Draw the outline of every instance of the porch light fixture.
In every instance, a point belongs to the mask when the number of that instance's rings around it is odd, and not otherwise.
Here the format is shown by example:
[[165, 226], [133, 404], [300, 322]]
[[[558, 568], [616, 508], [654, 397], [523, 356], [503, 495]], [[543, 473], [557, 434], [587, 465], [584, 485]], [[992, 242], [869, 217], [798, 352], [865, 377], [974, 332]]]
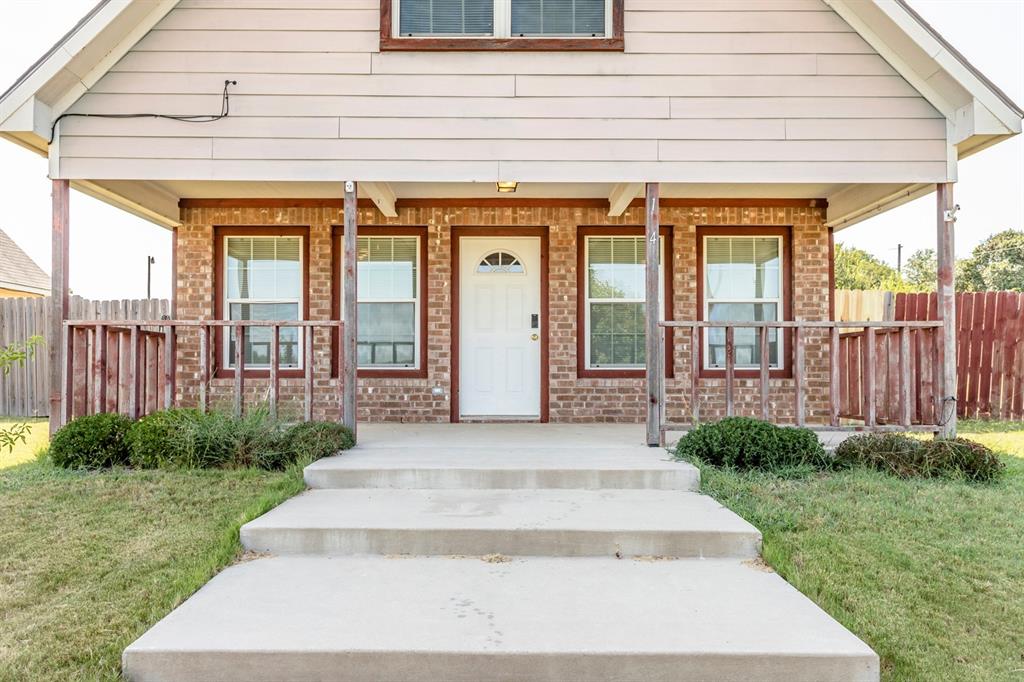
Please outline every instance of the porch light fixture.
[[496, 183], [497, 191], [500, 193], [512, 193], [516, 192], [518, 185], [518, 181], [499, 181]]

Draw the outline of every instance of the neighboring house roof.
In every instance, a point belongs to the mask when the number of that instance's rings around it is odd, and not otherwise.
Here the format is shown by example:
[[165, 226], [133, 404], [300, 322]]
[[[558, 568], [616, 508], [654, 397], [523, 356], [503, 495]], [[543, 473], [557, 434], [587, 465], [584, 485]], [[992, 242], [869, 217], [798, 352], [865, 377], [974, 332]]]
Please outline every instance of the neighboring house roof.
[[50, 276], [45, 272], [26, 254], [6, 232], [0, 229], [0, 289], [7, 289], [45, 295], [50, 293]]

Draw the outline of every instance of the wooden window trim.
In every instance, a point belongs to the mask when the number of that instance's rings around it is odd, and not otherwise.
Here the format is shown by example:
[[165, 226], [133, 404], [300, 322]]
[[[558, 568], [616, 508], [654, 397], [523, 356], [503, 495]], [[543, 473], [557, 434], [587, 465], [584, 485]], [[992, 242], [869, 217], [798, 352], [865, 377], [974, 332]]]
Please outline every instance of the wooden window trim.
[[[224, 268], [224, 238], [233, 236], [248, 237], [292, 237], [297, 236], [302, 238], [302, 288], [304, 293], [301, 308], [301, 319], [309, 321], [309, 273], [310, 263], [309, 226], [213, 226], [214, 266], [213, 278], [214, 284], [214, 320], [226, 320], [226, 312], [224, 294], [225, 279]], [[234, 378], [235, 369], [222, 366], [224, 327], [214, 327], [214, 342], [211, 351], [213, 355], [214, 378]], [[269, 378], [270, 373], [269, 369], [245, 369], [242, 375], [246, 378]], [[279, 369], [279, 378], [303, 378], [305, 369]], [[304, 362], [311, 362], [312, 358], [304, 358]]]
[[[645, 226], [613, 226], [578, 226], [576, 239], [577, 251], [577, 378], [620, 378], [641, 379], [645, 377], [645, 369], [595, 369], [587, 367], [586, 348], [586, 335], [590, 333], [586, 326], [585, 305], [587, 305], [586, 288], [586, 259], [585, 244], [587, 236], [642, 236], [646, 234]], [[674, 305], [673, 268], [674, 254], [673, 241], [674, 231], [672, 225], [661, 225], [659, 231], [664, 241], [665, 262], [664, 267], [664, 314], [667, 321], [674, 320]], [[673, 346], [674, 330], [666, 329], [665, 377], [674, 378]]]
[[[793, 321], [793, 310], [792, 226], [697, 226], [696, 233], [697, 276], [697, 305], [694, 318], [699, 321], [704, 321], [704, 294], [705, 268], [703, 242], [705, 236], [721, 236], [756, 237], [761, 236], [782, 237], [782, 321]], [[793, 355], [792, 329], [782, 330], [784, 349], [785, 365], [780, 369], [770, 369], [769, 378], [789, 379], [793, 377]], [[702, 333], [702, 342], [698, 350], [699, 356], [700, 378], [726, 378], [726, 369], [706, 369], [704, 365], [704, 346]], [[737, 369], [733, 370], [735, 378], [759, 378], [760, 369]]]
[[380, 17], [380, 51], [598, 51], [624, 51], [624, 0], [611, 0], [612, 24], [612, 36], [603, 38], [576, 38], [536, 37], [496, 38], [492, 37], [464, 38], [441, 37], [435, 38], [407, 38], [392, 36], [393, 14], [392, 3], [401, 0], [381, 0]]
[[[360, 236], [382, 236], [389, 237], [412, 236], [419, 238], [419, 260], [417, 264], [419, 271], [418, 291], [420, 316], [418, 333], [420, 337], [418, 363], [419, 367], [414, 369], [404, 368], [389, 369], [385, 368], [361, 368], [356, 371], [359, 378], [397, 378], [424, 379], [428, 377], [427, 359], [428, 335], [427, 321], [429, 310], [427, 265], [428, 231], [427, 226], [375, 226], [359, 225], [356, 232]], [[339, 271], [343, 252], [342, 243], [344, 232], [344, 225], [332, 225], [331, 273], [331, 319], [341, 320], [341, 278], [336, 276]], [[338, 339], [338, 330], [333, 330], [332, 335], [332, 377], [338, 377], [337, 357]]]

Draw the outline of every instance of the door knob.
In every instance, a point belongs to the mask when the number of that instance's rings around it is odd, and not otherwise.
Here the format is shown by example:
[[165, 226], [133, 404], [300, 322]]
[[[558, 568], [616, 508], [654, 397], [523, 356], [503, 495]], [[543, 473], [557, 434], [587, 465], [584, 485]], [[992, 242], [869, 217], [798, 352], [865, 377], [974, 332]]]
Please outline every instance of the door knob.
[[533, 334], [531, 334], [531, 340], [536, 341], [539, 339], [539, 335], [535, 333]]

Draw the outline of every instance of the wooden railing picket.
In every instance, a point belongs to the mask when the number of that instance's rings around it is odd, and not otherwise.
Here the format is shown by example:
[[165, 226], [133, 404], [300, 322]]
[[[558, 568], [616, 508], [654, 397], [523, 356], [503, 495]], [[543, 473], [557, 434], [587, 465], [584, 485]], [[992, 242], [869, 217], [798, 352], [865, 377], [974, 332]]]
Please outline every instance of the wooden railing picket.
[[239, 417], [242, 415], [244, 407], [244, 378], [246, 362], [246, 357], [244, 345], [244, 327], [236, 323], [233, 328], [235, 341], [234, 370], [234, 416]]
[[770, 415], [769, 408], [770, 374], [770, 351], [769, 338], [770, 330], [766, 325], [760, 329], [759, 338], [760, 370], [760, 398], [761, 418], [767, 421]]
[[734, 416], [735, 412], [734, 399], [734, 384], [735, 364], [734, 341], [734, 333], [735, 327], [731, 326], [725, 326], [725, 346], [726, 366], [725, 379], [726, 383], [725, 387], [726, 393], [726, 413], [729, 417]]

